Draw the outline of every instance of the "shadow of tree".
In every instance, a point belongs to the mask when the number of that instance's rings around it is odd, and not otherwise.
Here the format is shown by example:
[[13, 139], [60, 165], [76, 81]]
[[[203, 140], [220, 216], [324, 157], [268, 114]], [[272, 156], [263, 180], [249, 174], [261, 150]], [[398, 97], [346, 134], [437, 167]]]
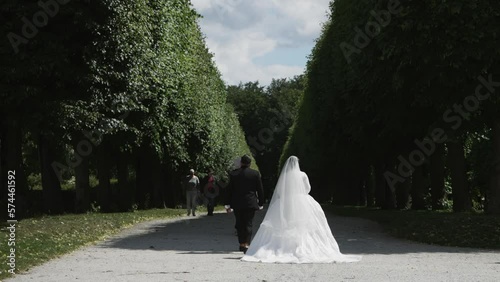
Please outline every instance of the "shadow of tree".
[[[237, 238], [234, 233], [234, 218], [233, 214], [215, 213], [214, 216], [185, 217], [181, 219], [166, 221], [154, 221], [137, 226], [130, 231], [106, 241], [98, 246], [104, 248], [117, 248], [134, 250], [175, 251], [180, 255], [185, 254], [217, 254], [237, 252], [238, 246]], [[328, 214], [329, 224], [342, 252], [346, 254], [359, 254], [363, 255], [374, 254], [388, 255], [395, 254], [426, 253], [495, 253], [495, 251], [428, 245], [395, 238], [386, 235], [378, 224], [370, 220], [348, 217], [339, 217]], [[261, 211], [256, 213], [254, 221], [254, 234], [263, 219], [265, 212]], [[226, 259], [235, 259], [233, 256]]]

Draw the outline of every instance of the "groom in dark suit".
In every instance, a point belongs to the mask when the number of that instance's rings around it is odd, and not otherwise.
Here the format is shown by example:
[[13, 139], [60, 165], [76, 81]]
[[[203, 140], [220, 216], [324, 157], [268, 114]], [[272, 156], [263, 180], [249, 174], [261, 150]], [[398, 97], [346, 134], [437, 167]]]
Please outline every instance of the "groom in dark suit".
[[240, 245], [239, 250], [246, 253], [251, 240], [253, 220], [255, 211], [262, 209], [264, 202], [264, 193], [261, 178], [259, 172], [250, 168], [251, 158], [247, 155], [241, 157], [241, 168], [230, 173], [230, 179], [227, 188], [227, 195], [225, 203], [225, 207], [228, 212], [234, 211], [236, 220], [236, 227], [238, 235], [238, 240]]

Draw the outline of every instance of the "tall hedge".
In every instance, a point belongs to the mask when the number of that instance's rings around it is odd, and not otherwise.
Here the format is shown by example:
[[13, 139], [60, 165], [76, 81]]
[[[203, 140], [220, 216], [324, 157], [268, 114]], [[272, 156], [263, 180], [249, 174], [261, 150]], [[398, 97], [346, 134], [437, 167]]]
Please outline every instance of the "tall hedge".
[[[41, 174], [44, 198], [43, 211], [56, 213], [63, 211], [61, 184], [65, 187], [74, 180], [76, 192], [72, 210], [87, 211], [94, 199], [103, 210], [129, 210], [136, 206], [141, 208], [175, 206], [182, 202], [180, 183], [190, 167], [202, 173], [213, 167], [222, 176], [232, 163], [233, 158], [249, 151], [233, 109], [227, 106], [225, 86], [208, 50], [197, 22], [199, 17], [188, 0], [103, 0], [46, 1], [45, 5], [38, 5], [31, 1], [8, 1], [0, 4], [0, 16], [6, 20], [1, 29], [3, 34], [11, 34], [1, 41], [1, 100], [0, 109], [1, 167], [2, 171], [15, 168], [20, 176], [20, 186], [27, 192], [26, 176]], [[99, 185], [95, 191], [90, 189], [89, 177], [93, 175], [98, 177]], [[38, 166], [27, 160], [36, 159], [35, 152], [27, 150], [33, 146], [37, 148], [41, 157]], [[30, 34], [22, 33], [32, 25], [37, 29]], [[113, 178], [119, 179], [116, 186], [109, 180]], [[47, 21], [37, 26], [46, 14]], [[2, 181], [4, 192], [6, 181]]]
[[[498, 28], [493, 23], [500, 13], [500, 4], [495, 1], [349, 1], [337, 0], [330, 3], [331, 14], [313, 51], [307, 66], [307, 85], [299, 116], [284, 151], [284, 155], [297, 154], [304, 168], [309, 171], [322, 200], [333, 200], [338, 203], [361, 204], [368, 202], [385, 208], [406, 207], [409, 202], [414, 209], [442, 208], [447, 194], [456, 212], [471, 209], [471, 197], [476, 197], [478, 207], [485, 205], [488, 211], [497, 212], [500, 207], [497, 161], [485, 159], [490, 165], [486, 174], [472, 169], [468, 163], [470, 151], [484, 146], [476, 146], [472, 140], [494, 139], [490, 152], [496, 156], [498, 151], [498, 100], [494, 94], [499, 81], [498, 62], [500, 58]], [[474, 195], [468, 175], [473, 175], [476, 183], [482, 183], [482, 196]], [[330, 176], [329, 185], [320, 185], [325, 175]], [[445, 182], [451, 184], [451, 191], [445, 191]]]

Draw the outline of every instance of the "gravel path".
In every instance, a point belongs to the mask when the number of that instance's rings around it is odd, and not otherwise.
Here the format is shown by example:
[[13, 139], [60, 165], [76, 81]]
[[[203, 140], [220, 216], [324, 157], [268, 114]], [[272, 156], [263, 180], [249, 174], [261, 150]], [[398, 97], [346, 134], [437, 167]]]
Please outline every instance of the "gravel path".
[[[438, 281], [500, 281], [500, 252], [473, 249], [432, 246], [392, 238], [384, 234], [376, 223], [364, 219], [340, 217], [329, 215], [329, 224], [344, 254], [361, 254], [363, 258], [362, 262], [346, 264], [269, 264], [241, 262], [242, 253], [234, 251], [238, 248], [237, 238], [234, 234], [234, 218], [232, 214], [216, 213], [212, 218], [204, 215], [193, 217], [187, 217], [170, 220], [159, 220], [139, 224], [110, 239], [93, 246], [86, 247], [16, 276], [8, 281], [111, 281], [220, 281], [224, 282], [241, 281]], [[264, 212], [258, 212], [254, 224], [258, 227], [263, 218]]]

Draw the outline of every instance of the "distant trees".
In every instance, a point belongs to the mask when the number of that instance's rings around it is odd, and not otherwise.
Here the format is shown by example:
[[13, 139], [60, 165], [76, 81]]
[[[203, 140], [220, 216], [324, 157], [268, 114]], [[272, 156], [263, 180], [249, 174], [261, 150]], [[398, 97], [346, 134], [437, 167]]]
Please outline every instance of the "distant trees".
[[[136, 206], [140, 208], [174, 206], [180, 202], [180, 179], [190, 167], [202, 171], [212, 168], [223, 174], [236, 156], [249, 152], [236, 116], [233, 110], [226, 102], [226, 88], [207, 48], [197, 22], [198, 16], [187, 0], [161, 1], [106, 0], [102, 1], [76, 0], [46, 10], [53, 14], [45, 25], [37, 27], [37, 34], [14, 46], [9, 40], [1, 40], [0, 116], [1, 168], [3, 178], [8, 170], [16, 169], [18, 177], [18, 200], [33, 203], [33, 199], [26, 196], [28, 190], [27, 175], [41, 174], [45, 212], [61, 213], [64, 204], [61, 186], [73, 181], [76, 190], [73, 210], [80, 212], [88, 210], [92, 193], [89, 178], [96, 175], [98, 179], [98, 203], [104, 211], [129, 210]], [[47, 9], [27, 1], [10, 1], [0, 4], [0, 16], [6, 20], [2, 27], [2, 34], [22, 33], [27, 24], [23, 16], [29, 19]], [[37, 159], [33, 147], [38, 148], [39, 163], [31, 161]], [[3, 191], [6, 191], [6, 181], [2, 181]]]
[[[490, 25], [490, 20], [500, 14], [500, 4], [494, 1], [360, 1], [347, 1], [339, 0], [331, 3], [331, 15], [314, 49], [307, 68], [307, 84], [297, 120], [283, 155], [297, 154], [303, 167], [309, 173], [316, 195], [322, 199], [345, 204], [375, 204], [385, 208], [406, 207], [409, 202], [414, 209], [432, 208], [441, 209], [451, 198], [455, 212], [471, 209], [473, 199], [475, 206], [496, 214], [500, 212], [498, 175], [496, 161], [499, 156], [496, 148], [497, 132], [498, 100], [494, 94], [500, 83], [498, 41], [498, 27]], [[330, 185], [323, 185], [326, 174]]]
[[263, 178], [263, 183], [268, 194], [272, 191], [279, 175], [279, 160], [291, 126], [297, 114], [298, 106], [303, 94], [303, 90], [305, 86], [305, 79], [302, 74], [291, 79], [273, 79], [268, 87], [260, 86], [258, 82], [250, 82], [243, 84], [228, 86], [228, 101], [234, 108], [245, 134], [246, 139], [251, 151], [255, 158]]

